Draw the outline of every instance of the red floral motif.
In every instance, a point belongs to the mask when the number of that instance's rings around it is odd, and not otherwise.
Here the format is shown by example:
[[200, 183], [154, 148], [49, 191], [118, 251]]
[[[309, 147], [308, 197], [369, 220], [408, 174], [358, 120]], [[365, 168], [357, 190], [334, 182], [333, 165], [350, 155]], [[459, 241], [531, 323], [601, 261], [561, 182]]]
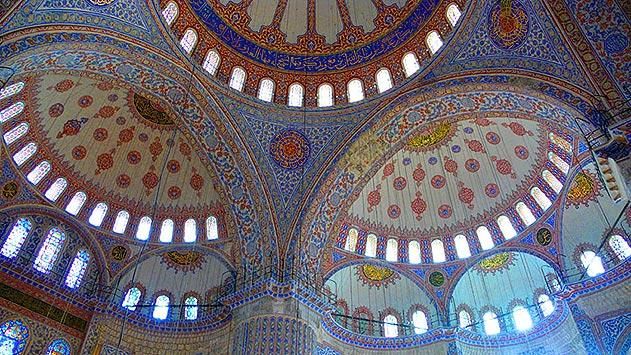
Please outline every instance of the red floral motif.
[[190, 181], [190, 185], [195, 191], [199, 191], [203, 188], [204, 184], [204, 180], [202, 176], [197, 173], [195, 169], [193, 169], [193, 174], [191, 177]]
[[140, 133], [138, 137], [141, 142], [147, 142], [149, 138], [147, 134], [143, 133]]
[[417, 187], [424, 179], [426, 175], [425, 171], [422, 168], [420, 164], [417, 166], [413, 172], [413, 178], [416, 182]]
[[128, 143], [133, 139], [135, 127], [132, 127], [124, 129], [119, 133], [119, 143], [116, 145], [120, 146], [122, 142], [123, 143]]
[[436, 189], [440, 189], [444, 187], [446, 183], [446, 179], [444, 176], [440, 175], [436, 175], [432, 178], [431, 183], [431, 185]]
[[150, 171], [143, 176], [142, 181], [144, 186], [149, 190], [153, 189], [157, 186], [158, 182], [158, 177], [154, 172]]
[[400, 216], [401, 212], [401, 210], [399, 206], [394, 204], [389, 206], [387, 211], [388, 215], [391, 219], [396, 219]]
[[438, 214], [440, 218], [447, 219], [451, 217], [453, 211], [451, 206], [446, 204], [442, 204], [444, 205], [439, 206], [438, 210]]
[[386, 179], [388, 177], [393, 174], [394, 170], [394, 161], [386, 164], [383, 169], [383, 175], [382, 180]]
[[167, 162], [167, 170], [171, 173], [176, 173], [180, 171], [180, 163], [176, 160], [169, 160], [171, 161]]
[[141, 153], [137, 151], [130, 151], [127, 156], [127, 160], [129, 164], [134, 165], [138, 164], [141, 161], [142, 157]]
[[78, 105], [82, 108], [86, 108], [93, 104], [93, 100], [92, 96], [88, 95], [83, 95], [85, 96], [80, 97], [78, 101]]
[[123, 189], [128, 187], [129, 186], [131, 182], [131, 178], [127, 175], [126, 174], [122, 174], [117, 177], [116, 182], [118, 187]]
[[54, 118], [58, 117], [62, 115], [64, 111], [64, 105], [60, 103], [55, 103], [49, 107], [49, 116], [53, 118]]
[[501, 138], [500, 137], [497, 133], [493, 132], [487, 132], [485, 136], [488, 143], [489, 142], [491, 144], [496, 145], [500, 143], [501, 142]]
[[171, 200], [175, 200], [179, 198], [180, 198], [182, 192], [180, 188], [176, 186], [173, 186], [168, 189], [168, 195]]
[[191, 146], [188, 144], [184, 142], [181, 142], [179, 148], [180, 152], [185, 156], [186, 156], [189, 161], [191, 160], [191, 158], [190, 156], [192, 152]]
[[474, 152], [481, 152], [485, 153], [486, 152], [483, 145], [480, 141], [476, 140], [469, 140], [465, 139], [465, 141], [470, 150]]
[[491, 121], [485, 118], [479, 117], [481, 118], [476, 118], [474, 121], [474, 123], [480, 126], [486, 127], [487, 126], [491, 125], [492, 123]]
[[490, 183], [486, 185], [485, 189], [485, 193], [488, 197], [493, 198], [497, 197], [499, 194], [499, 189], [498, 185], [493, 183]]
[[106, 91], [112, 90], [114, 86], [112, 83], [108, 82], [101, 82], [97, 84], [97, 87], [99, 90]]
[[113, 116], [118, 110], [119, 109], [111, 106], [104, 106], [100, 108], [97, 115], [103, 118], [109, 118]]
[[510, 175], [514, 180], [516, 177], [516, 173], [513, 171], [511, 163], [507, 160], [503, 159], [498, 159], [498, 157], [492, 155], [491, 159], [496, 165], [496, 169], [500, 174], [505, 175]]
[[470, 159], [469, 159], [465, 162], [465, 166], [466, 170], [472, 173], [474, 173], [478, 171], [480, 167], [480, 164], [478, 160], [473, 158]]
[[98, 128], [94, 131], [93, 136], [93, 138], [97, 141], [101, 142], [106, 140], [108, 137], [108, 133], [107, 129], [103, 128]]
[[447, 172], [452, 174], [455, 176], [457, 176], [458, 165], [456, 161], [452, 159], [445, 155], [444, 160], [444, 168]]
[[503, 126], [506, 127], [510, 128], [513, 133], [518, 136], [523, 136], [527, 134], [527, 135], [531, 136], [535, 135], [530, 131], [526, 130], [523, 125], [517, 122], [512, 122], [508, 124], [506, 123], [502, 123]]
[[163, 149], [163, 146], [160, 141], [158, 137], [156, 137], [152, 143], [150, 145], [149, 149], [152, 156], [152, 160], [155, 162], [158, 156], [162, 153]]
[[60, 93], [66, 92], [67, 91], [74, 87], [74, 83], [72, 80], [68, 79], [58, 82], [55, 86], [55, 90]]
[[367, 203], [368, 201], [368, 212], [370, 212], [380, 203], [381, 199], [380, 191], [381, 185], [377, 185], [375, 189], [368, 194]]
[[104, 154], [100, 154], [97, 158], [97, 166], [98, 168], [95, 172], [96, 175], [99, 175], [102, 171], [107, 170], [113, 167], [113, 160], [112, 153], [102, 153]]
[[79, 146], [75, 146], [72, 151], [72, 155], [73, 159], [77, 160], [81, 160], [85, 158], [87, 154], [87, 150], [84, 146], [80, 145]]
[[412, 201], [411, 206], [412, 210], [416, 216], [416, 220], [421, 220], [422, 216], [422, 214], [426, 211], [427, 205], [427, 204], [422, 197], [421, 193], [417, 191], [416, 194], [416, 198]]
[[519, 145], [515, 147], [514, 152], [515, 150], [515, 155], [520, 159], [524, 160], [528, 159], [529, 155], [529, 152], [527, 148], [521, 145]]
[[82, 120], [71, 119], [65, 122], [62, 131], [58, 132], [56, 136], [59, 140], [65, 136], [72, 136], [77, 135], [80, 131], [83, 125], [89, 119], [85, 118], [80, 119]]
[[458, 182], [459, 192], [458, 191], [458, 196], [459, 200], [465, 204], [469, 209], [473, 209], [473, 203], [472, 203], [475, 196], [473, 190], [465, 186], [463, 182]]
[[398, 176], [400, 177], [395, 178], [393, 182], [393, 186], [396, 190], [400, 191], [406, 188], [407, 183], [406, 179], [404, 177]]

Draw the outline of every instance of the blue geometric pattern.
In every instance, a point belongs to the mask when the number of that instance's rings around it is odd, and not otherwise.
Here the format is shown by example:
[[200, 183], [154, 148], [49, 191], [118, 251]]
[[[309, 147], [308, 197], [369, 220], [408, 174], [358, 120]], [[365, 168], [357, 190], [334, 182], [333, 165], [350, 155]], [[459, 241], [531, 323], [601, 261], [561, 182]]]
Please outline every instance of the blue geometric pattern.
[[146, 29], [147, 25], [145, 21], [141, 16], [139, 0], [118, 0], [109, 5], [101, 6], [95, 5], [88, 0], [43, 0], [37, 10], [43, 12], [60, 11], [65, 12], [70, 11], [79, 12], [96, 13], [102, 16], [113, 18], [130, 25]]
[[623, 314], [623, 315], [601, 322], [601, 326], [603, 330], [602, 335], [603, 333], [603, 345], [607, 353], [613, 353], [614, 347], [620, 335], [631, 323], [631, 314]]

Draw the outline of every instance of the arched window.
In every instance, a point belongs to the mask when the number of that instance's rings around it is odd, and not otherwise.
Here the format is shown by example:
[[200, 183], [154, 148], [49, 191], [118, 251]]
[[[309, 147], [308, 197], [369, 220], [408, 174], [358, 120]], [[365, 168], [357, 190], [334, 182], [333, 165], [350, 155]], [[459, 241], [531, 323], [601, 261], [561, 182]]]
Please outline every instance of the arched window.
[[397, 319], [394, 315], [390, 314], [386, 316], [385, 316], [383, 321], [384, 323], [384, 336], [390, 338], [399, 336], [398, 335], [398, 321]]
[[62, 339], [55, 339], [49, 346], [45, 354], [48, 355], [70, 355], [71, 353], [71, 349], [70, 345], [66, 340]]
[[448, 20], [452, 27], [455, 27], [458, 21], [461, 16], [461, 12], [457, 5], [454, 2], [447, 7], [446, 14], [446, 16]]
[[35, 142], [30, 142], [16, 153], [14, 154], [13, 158], [16, 164], [19, 166], [23, 165], [26, 161], [34, 155], [37, 150], [37, 146]]
[[245, 83], [246, 78], [246, 74], [245, 70], [239, 67], [234, 67], [232, 71], [232, 72], [229, 84], [230, 87], [238, 91], [242, 91]]
[[517, 306], [513, 308], [512, 314], [513, 320], [515, 327], [518, 331], [526, 331], [532, 328], [533, 322], [530, 314], [528, 310], [522, 306]]
[[136, 234], [136, 238], [139, 240], [145, 241], [149, 238], [152, 224], [152, 220], [149, 216], [145, 216], [140, 219], [137, 229]]
[[540, 295], [539, 295], [537, 300], [542, 313], [545, 316], [549, 316], [554, 310], [554, 305], [547, 294], [542, 294]]
[[485, 226], [479, 226], [476, 231], [481, 247], [484, 250], [488, 250], [494, 247], [494, 243], [491, 235], [487, 227]]
[[420, 69], [420, 65], [418, 61], [417, 57], [414, 53], [410, 52], [403, 56], [402, 63], [403, 63], [403, 67], [406, 77], [410, 77]]
[[61, 250], [66, 237], [64, 233], [58, 228], [55, 227], [50, 229], [40, 249], [34, 262], [34, 268], [43, 273], [48, 273], [52, 268]]
[[97, 227], [101, 225], [107, 213], [108, 209], [108, 207], [106, 203], [101, 202], [96, 205], [92, 211], [88, 221], [90, 224]]
[[83, 192], [77, 192], [72, 198], [70, 202], [68, 204], [65, 209], [69, 214], [74, 215], [76, 216], [79, 212], [83, 206], [86, 201], [87, 197], [85, 193]]
[[71, 288], [75, 288], [79, 286], [81, 282], [87, 268], [90, 256], [86, 249], [80, 249], [77, 253], [72, 263], [69, 271], [65, 281], [66, 285]]
[[551, 205], [552, 204], [550, 200], [539, 188], [535, 186], [531, 189], [530, 193], [531, 195], [537, 203], [543, 210], [547, 210]]
[[386, 247], [386, 260], [392, 262], [396, 262], [398, 259], [398, 244], [397, 240], [393, 239], [389, 239], [387, 242]]
[[454, 240], [456, 251], [458, 258], [462, 259], [467, 258], [471, 256], [471, 254], [469, 246], [467, 239], [464, 235], [460, 234], [455, 236]]
[[171, 219], [167, 219], [162, 222], [159, 240], [164, 243], [168, 243], [172, 242], [173, 237], [174, 223]]
[[348, 102], [351, 103], [360, 101], [364, 99], [364, 93], [363, 84], [361, 80], [356, 78], [351, 80], [350, 80], [347, 85], [348, 97]]
[[19, 114], [23, 111], [24, 107], [25, 106], [23, 102], [17, 102], [6, 108], [1, 111], [0, 112], [0, 123], [2, 123], [6, 122]]
[[133, 311], [137, 308], [136, 307], [139, 302], [142, 295], [141, 291], [136, 287], [131, 287], [127, 292], [122, 303], [122, 307], [126, 308], [132, 311]]
[[275, 86], [274, 81], [268, 78], [265, 78], [260, 81], [259, 85], [258, 98], [261, 100], [268, 102], [272, 102], [274, 97], [274, 92]]
[[429, 328], [427, 318], [424, 312], [420, 310], [416, 310], [412, 315], [412, 321], [414, 329], [414, 333], [417, 334], [423, 334], [427, 332]]
[[30, 232], [32, 228], [32, 224], [29, 218], [21, 217], [20, 216], [14, 224], [1, 249], [0, 254], [8, 258], [14, 258], [18, 253]]
[[523, 202], [518, 202], [516, 205], [516, 210], [520, 218], [526, 226], [528, 226], [535, 222], [536, 219], [529, 207]]
[[57, 178], [45, 193], [45, 197], [51, 201], [54, 202], [56, 201], [66, 188], [68, 184], [65, 178]]
[[612, 235], [608, 242], [610, 247], [614, 252], [616, 256], [619, 260], [624, 260], [630, 256], [631, 256], [631, 248], [624, 238], [619, 235]]
[[4, 134], [3, 137], [6, 144], [9, 145], [13, 143], [26, 134], [29, 128], [29, 127], [28, 123], [22, 122], [24, 123], [21, 123]]
[[485, 333], [488, 335], [494, 335], [499, 334], [501, 330], [500, 327], [499, 321], [495, 313], [488, 311], [490, 312], [486, 312], [483, 316], [483, 321]]
[[186, 53], [190, 54], [193, 50], [196, 44], [197, 44], [198, 36], [194, 29], [188, 28], [185, 32], [183, 36], [180, 41], [180, 46], [184, 49]]
[[50, 163], [46, 161], [41, 161], [27, 176], [27, 180], [33, 184], [36, 185], [50, 172], [51, 168], [51, 167]]
[[299, 107], [303, 105], [304, 94], [304, 90], [303, 86], [297, 83], [293, 83], [295, 84], [290, 85], [288, 95], [288, 105], [294, 107]]
[[21, 354], [26, 347], [29, 336], [29, 330], [20, 320], [11, 320], [5, 322], [0, 325], [0, 354], [14, 355]]
[[125, 232], [130, 216], [128, 212], [124, 210], [120, 211], [119, 211], [115, 220], [113, 227], [113, 232], [120, 234], [122, 234]]
[[382, 93], [392, 88], [393, 86], [392, 78], [390, 72], [387, 68], [382, 68], [376, 72], [376, 77], [377, 86], [379, 93]]
[[377, 243], [377, 236], [374, 234], [369, 234], [367, 237], [366, 242], [365, 255], [369, 257], [376, 257]]
[[444, 249], [444, 245], [442, 241], [438, 239], [436, 239], [431, 242], [431, 244], [432, 258], [434, 263], [438, 263], [445, 262], [446, 258]]
[[565, 174], [569, 173], [570, 166], [565, 160], [561, 159], [558, 155], [553, 152], [549, 152], [548, 155], [548, 159], [561, 171]]
[[588, 276], [593, 277], [601, 274], [605, 272], [602, 262], [601, 258], [594, 253], [594, 252], [590, 250], [586, 250], [581, 253], [580, 258], [582, 265], [586, 270]]
[[443, 44], [443, 42], [441, 38], [439, 33], [436, 31], [431, 31], [428, 35], [426, 39], [426, 43], [432, 55], [439, 51]]
[[219, 67], [221, 59], [219, 54], [216, 50], [212, 49], [208, 51], [208, 52], [203, 63], [203, 68], [209, 73], [214, 76], [216, 73]]
[[166, 21], [167, 25], [171, 26], [177, 17], [179, 13], [179, 11], [178, 7], [176, 3], [172, 1], [170, 1], [167, 5], [162, 11], [162, 14]]
[[164, 295], [161, 295], [156, 298], [154, 306], [153, 314], [153, 318], [156, 319], [160, 320], [164, 320], [168, 317], [169, 307], [170, 300], [168, 296]]
[[196, 220], [192, 219], [188, 219], [185, 223], [184, 230], [184, 242], [189, 243], [195, 242], [197, 238]]
[[458, 313], [459, 327], [463, 329], [467, 328], [467, 327], [471, 326], [472, 323], [472, 319], [471, 314], [467, 311], [463, 309]]
[[421, 252], [420, 245], [418, 241], [411, 241], [409, 244], [408, 251], [409, 255], [408, 259], [411, 264], [420, 264], [421, 262]]
[[502, 215], [497, 218], [497, 222], [499, 226], [500, 230], [506, 240], [511, 239], [517, 235], [517, 233], [512, 224], [510, 220], [507, 216]]
[[198, 301], [196, 297], [192, 296], [189, 297], [185, 299], [185, 319], [188, 320], [196, 320], [198, 316]]
[[24, 82], [20, 82], [7, 86], [0, 90], [0, 100], [2, 100], [6, 98], [14, 95], [20, 92], [24, 87]]
[[358, 235], [358, 231], [354, 228], [350, 228], [347, 236], [345, 244], [344, 249], [348, 251], [354, 252], [356, 247]]
[[207, 239], [209, 240], [213, 240], [218, 239], [218, 225], [216, 217], [212, 216], [211, 216], [207, 218], [206, 223], [206, 229]]
[[321, 85], [318, 88], [318, 93], [317, 97], [318, 101], [318, 107], [328, 107], [333, 105], [334, 104], [333, 95], [333, 89], [332, 85], [326, 83]]
[[563, 185], [550, 171], [546, 170], [542, 171], [542, 176], [544, 180], [557, 194], [562, 190], [563, 186]]
[[551, 132], [549, 134], [549, 139], [555, 144], [564, 150], [569, 153], [572, 151], [572, 145], [566, 139], [559, 136]]

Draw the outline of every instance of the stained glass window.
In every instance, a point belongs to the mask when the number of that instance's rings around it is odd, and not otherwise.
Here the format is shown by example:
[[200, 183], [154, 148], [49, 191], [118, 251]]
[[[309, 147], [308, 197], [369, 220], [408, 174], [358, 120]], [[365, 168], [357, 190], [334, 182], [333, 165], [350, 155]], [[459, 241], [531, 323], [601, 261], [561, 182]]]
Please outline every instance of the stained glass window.
[[535, 222], [536, 219], [531, 210], [524, 202], [518, 202], [516, 205], [516, 210], [520, 218], [526, 226], [528, 226]]
[[150, 235], [152, 220], [149, 216], [145, 216], [140, 219], [137, 229], [136, 234], [136, 238], [144, 241], [148, 239]]
[[197, 319], [198, 315], [198, 299], [195, 297], [191, 296], [185, 299], [185, 319], [188, 320], [193, 320]]
[[77, 215], [83, 206], [87, 198], [87, 197], [85, 193], [80, 191], [80, 192], [75, 193], [71, 200], [66, 207], [66, 211], [72, 215]]
[[348, 82], [347, 86], [348, 96], [348, 102], [351, 103], [360, 101], [364, 99], [364, 93], [363, 84], [361, 80], [359, 79], [353, 79]]
[[452, 3], [447, 8], [446, 12], [446, 16], [448, 20], [452, 27], [455, 27], [458, 21], [461, 16], [461, 12], [457, 5]]
[[61, 251], [64, 242], [66, 237], [64, 233], [58, 228], [55, 227], [50, 229], [40, 249], [34, 262], [34, 268], [43, 273], [48, 273], [52, 268]]
[[14, 224], [1, 249], [0, 254], [8, 258], [14, 258], [18, 253], [30, 232], [32, 228], [32, 224], [29, 218], [21, 217], [20, 216]]
[[412, 264], [417, 264], [421, 263], [421, 254], [420, 245], [418, 241], [411, 241], [408, 248], [409, 252], [409, 262]]
[[213, 50], [209, 50], [206, 56], [203, 64], [203, 68], [209, 73], [214, 76], [216, 73], [218, 69], [220, 64], [221, 58], [219, 54], [216, 50], [212, 49]]
[[609, 245], [614, 252], [616, 256], [619, 260], [624, 260], [630, 256], [631, 256], [631, 248], [624, 238], [619, 235], [612, 235], [609, 240]]
[[190, 28], [185, 31], [185, 32], [183, 36], [180, 41], [181, 46], [186, 52], [190, 54], [193, 50], [197, 42], [198, 37], [196, 32], [192, 29]]
[[588, 276], [593, 277], [601, 274], [605, 272], [602, 262], [601, 258], [592, 251], [588, 250], [582, 252], [580, 256], [580, 260], [583, 266], [586, 270]]
[[66, 179], [62, 178], [57, 178], [53, 183], [48, 189], [45, 193], [45, 197], [54, 202], [56, 201], [66, 188], [68, 183], [67, 183]]
[[303, 86], [297, 83], [293, 83], [295, 84], [290, 85], [289, 89], [288, 98], [288, 105], [294, 107], [299, 107], [303, 105], [304, 94], [304, 90]]
[[258, 98], [262, 100], [268, 102], [273, 102], [275, 84], [273, 83], [275, 82], [268, 78], [264, 78], [266, 79], [262, 79], [259, 85]]
[[392, 316], [391, 314], [384, 317], [384, 336], [389, 338], [398, 336], [398, 322], [397, 318], [393, 315]]
[[27, 180], [33, 184], [36, 185], [50, 172], [51, 168], [51, 167], [50, 163], [46, 161], [41, 161], [27, 176]]
[[71, 349], [69, 343], [63, 339], [56, 339], [50, 344], [46, 352], [46, 355], [70, 355], [71, 353]]
[[229, 84], [230, 87], [238, 91], [242, 91], [245, 83], [246, 78], [246, 74], [245, 70], [239, 67], [234, 67], [236, 68], [233, 68]]
[[321, 85], [318, 88], [318, 107], [328, 107], [333, 105], [334, 104], [333, 93], [333, 86], [329, 84], [326, 83]]
[[16, 164], [19, 166], [23, 165], [26, 161], [34, 155], [37, 150], [37, 146], [35, 142], [30, 142], [16, 153], [14, 154], [13, 158]]
[[196, 222], [194, 219], [190, 219], [185, 222], [184, 231], [184, 242], [190, 243], [195, 242], [197, 238]]
[[436, 31], [431, 31], [428, 35], [426, 41], [427, 45], [429, 48], [431, 53], [434, 54], [438, 52], [442, 46], [443, 42], [438, 32]]
[[5, 322], [0, 325], [0, 354], [13, 355], [21, 354], [26, 347], [29, 336], [29, 330], [20, 320], [11, 320]]
[[25, 106], [23, 102], [17, 102], [6, 108], [1, 111], [0, 112], [0, 123], [2, 123], [6, 122], [14, 117], [23, 111], [24, 107]]
[[106, 203], [101, 202], [96, 205], [92, 211], [92, 212], [88, 220], [90, 224], [97, 227], [101, 225], [107, 213], [108, 209], [108, 207]]
[[438, 239], [436, 239], [431, 242], [431, 244], [432, 258], [435, 263], [445, 262], [446, 258], [444, 249], [444, 245], [442, 241]]
[[497, 222], [501, 232], [505, 239], [511, 239], [517, 235], [517, 233], [510, 220], [507, 216], [502, 215], [497, 218]]
[[455, 246], [457, 255], [459, 259], [467, 258], [471, 256], [471, 254], [469, 246], [467, 239], [464, 235], [461, 234], [456, 236], [454, 239]]
[[173, 24], [174, 20], [178, 17], [179, 11], [178, 7], [176, 3], [172, 1], [170, 1], [164, 9], [163, 8], [162, 14], [165, 19], [165, 20], [169, 26]]
[[209, 240], [213, 240], [218, 239], [218, 226], [216, 217], [212, 216], [211, 216], [207, 218], [206, 223], [206, 227], [207, 239]]
[[374, 234], [369, 234], [367, 237], [365, 251], [365, 255], [369, 257], [376, 257], [377, 243], [377, 236]]
[[18, 93], [24, 88], [24, 82], [20, 82], [7, 86], [0, 90], [0, 100], [2, 100]]
[[571, 143], [566, 140], [566, 139], [559, 136], [551, 132], [549, 134], [549, 139], [555, 144], [560, 147], [568, 153], [572, 151], [572, 147]]
[[540, 294], [537, 300], [539, 304], [539, 306], [544, 316], [549, 316], [554, 310], [554, 305], [547, 294]]
[[344, 249], [348, 251], [354, 252], [356, 247], [358, 235], [358, 233], [357, 229], [353, 228], [351, 228], [348, 233], [345, 244]]
[[545, 169], [542, 173], [543, 178], [548, 184], [557, 194], [562, 190], [563, 186], [563, 185], [550, 171], [546, 170]]
[[136, 287], [133, 287], [128, 290], [122, 303], [122, 307], [126, 308], [132, 311], [133, 311], [137, 308], [136, 307], [139, 302], [142, 295], [141, 291]]
[[467, 311], [465, 310], [461, 310], [458, 314], [459, 323], [459, 327], [463, 329], [467, 328], [467, 327], [471, 326], [472, 322], [471, 314]]
[[113, 227], [113, 232], [120, 234], [122, 234], [125, 232], [130, 216], [128, 212], [124, 210], [120, 211], [119, 211], [115, 220]]
[[480, 244], [481, 248], [484, 250], [488, 250], [494, 247], [494, 243], [491, 235], [487, 227], [485, 226], [481, 226], [477, 228], [476, 233], [478, 237]]
[[533, 187], [530, 192], [531, 196], [534, 198], [537, 203], [543, 210], [547, 210], [551, 205], [552, 204], [549, 198], [537, 187]]
[[501, 330], [500, 326], [499, 321], [496, 314], [492, 312], [486, 312], [483, 316], [483, 321], [485, 333], [488, 335], [494, 335], [499, 334]]
[[168, 296], [164, 295], [161, 295], [156, 298], [154, 306], [153, 314], [153, 318], [157, 319], [162, 320], [166, 319], [168, 316], [169, 306], [170, 300]]
[[392, 88], [393, 87], [392, 78], [390, 72], [387, 68], [381, 68], [378, 72], [377, 70], [376, 79], [378, 91], [380, 93], [382, 93]]
[[172, 220], [171, 219], [167, 219], [162, 222], [160, 235], [159, 240], [164, 243], [168, 243], [172, 242], [173, 236], [174, 224]]
[[9, 145], [16, 141], [27, 133], [29, 127], [28, 123], [23, 122], [18, 125], [10, 130], [8, 132], [4, 133], [3, 137], [6, 144]]
[[418, 61], [417, 57], [414, 53], [410, 52], [406, 54], [403, 57], [402, 61], [404, 70], [406, 77], [410, 77], [420, 69], [420, 65]]
[[386, 247], [386, 259], [387, 261], [396, 262], [398, 259], [398, 244], [397, 240], [393, 239], [389, 239], [387, 242]]
[[86, 249], [80, 249], [77, 253], [72, 263], [69, 271], [65, 281], [66, 285], [71, 288], [75, 288], [79, 286], [81, 282], [87, 268], [90, 256]]
[[428, 321], [426, 316], [424, 312], [420, 310], [416, 310], [412, 315], [412, 321], [414, 328], [414, 333], [417, 334], [423, 334], [427, 332], [429, 327], [428, 326]]
[[553, 152], [549, 152], [548, 155], [548, 159], [561, 171], [565, 174], [569, 173], [570, 166], [565, 160], [561, 159], [558, 155]]
[[522, 306], [517, 306], [513, 308], [512, 314], [513, 320], [515, 327], [518, 331], [526, 331], [532, 328], [533, 322], [530, 314], [528, 310]]

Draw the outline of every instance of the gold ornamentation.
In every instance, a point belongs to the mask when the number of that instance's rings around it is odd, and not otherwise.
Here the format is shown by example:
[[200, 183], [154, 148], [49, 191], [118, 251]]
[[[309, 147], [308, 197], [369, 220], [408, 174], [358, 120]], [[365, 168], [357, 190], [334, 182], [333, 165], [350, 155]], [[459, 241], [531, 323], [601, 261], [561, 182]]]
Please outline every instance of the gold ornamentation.
[[500, 270], [507, 268], [512, 264], [513, 258], [512, 253], [508, 252], [503, 252], [484, 259], [477, 264], [477, 269], [482, 272], [489, 272], [494, 273]]
[[2, 196], [7, 199], [12, 199], [18, 194], [19, 190], [19, 185], [14, 181], [10, 181], [6, 183], [5, 183], [2, 189]]
[[448, 122], [442, 122], [442, 123], [431, 125], [420, 131], [411, 135], [406, 144], [407, 148], [414, 151], [425, 151], [434, 148], [455, 133], [455, 129], [454, 125]]
[[111, 4], [114, 0], [90, 0], [91, 3], [98, 6], [103, 6]]
[[139, 114], [145, 119], [156, 125], [161, 126], [170, 126], [174, 125], [174, 122], [165, 110], [158, 103], [148, 99], [134, 92], [133, 97], [134, 105]]
[[598, 193], [598, 183], [592, 175], [585, 171], [580, 171], [575, 177], [571, 184], [567, 194], [567, 201], [571, 204], [575, 205], [586, 204], [590, 201], [594, 199]]
[[200, 253], [192, 251], [183, 252], [177, 251], [166, 252], [166, 254], [169, 260], [173, 263], [180, 266], [191, 266], [198, 263], [202, 257]]
[[386, 268], [367, 264], [362, 266], [362, 272], [367, 279], [373, 281], [377, 282], [381, 282], [386, 280], [393, 276], [394, 272], [393, 270]]
[[117, 261], [121, 261], [124, 260], [127, 255], [127, 250], [124, 246], [120, 245], [119, 245], [112, 247], [111, 254], [112, 258]]

